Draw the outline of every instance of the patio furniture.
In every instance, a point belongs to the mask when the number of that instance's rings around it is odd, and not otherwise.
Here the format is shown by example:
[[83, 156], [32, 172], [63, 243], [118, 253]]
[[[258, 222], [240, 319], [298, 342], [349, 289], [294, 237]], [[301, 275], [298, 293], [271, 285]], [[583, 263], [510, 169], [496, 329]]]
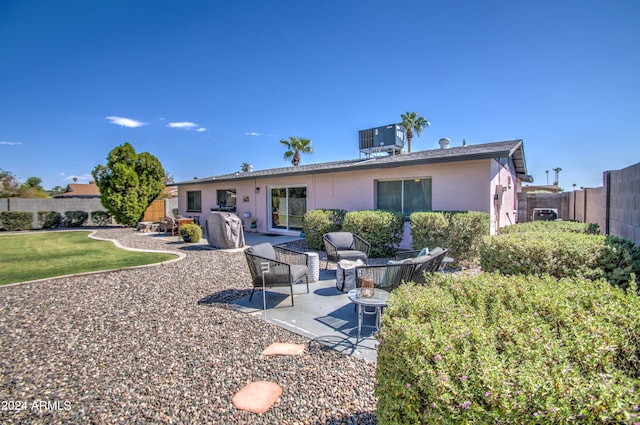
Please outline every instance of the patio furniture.
[[[415, 266], [412, 274], [410, 280], [416, 283], [422, 284], [426, 283], [426, 277], [428, 273], [433, 273], [439, 270], [446, 255], [450, 251], [446, 248], [436, 247], [427, 254], [406, 258], [401, 262], [404, 264], [412, 264]], [[396, 259], [400, 259], [404, 256], [408, 255], [408, 252], [403, 252], [396, 255]]]
[[332, 232], [323, 235], [323, 239], [327, 256], [326, 265], [325, 269], [327, 269], [329, 260], [336, 263], [342, 260], [349, 260], [354, 261], [358, 259], [362, 260], [366, 265], [370, 249], [370, 244], [358, 236], [349, 232]]
[[173, 218], [169, 217], [163, 217], [161, 221], [164, 233], [166, 234], [170, 232], [172, 236], [174, 236], [177, 229], [177, 224], [175, 220]]
[[291, 305], [294, 306], [293, 289], [294, 284], [304, 279], [307, 287], [307, 293], [309, 293], [308, 264], [308, 256], [304, 253], [273, 245], [267, 242], [263, 242], [248, 248], [244, 251], [250, 271], [252, 279], [253, 289], [249, 300], [251, 301], [255, 288], [263, 288], [263, 266], [268, 265], [268, 271], [264, 272], [264, 287], [290, 287], [291, 293]]
[[[363, 297], [360, 293], [360, 289], [353, 289], [348, 292], [348, 297], [354, 304], [357, 308], [358, 318], [358, 331], [356, 344], [360, 341], [361, 331], [364, 314], [375, 314], [376, 318], [375, 324], [376, 330], [379, 330], [382, 308], [386, 306], [390, 296], [389, 292], [378, 288], [373, 295], [369, 297]], [[372, 306], [374, 310], [370, 312], [365, 309]]]
[[188, 218], [182, 217], [177, 219], [177, 231], [179, 235], [181, 226], [185, 225], [186, 224], [192, 224], [194, 223], [194, 219], [192, 218]]
[[403, 263], [380, 265], [369, 265], [356, 267], [356, 288], [361, 288], [363, 280], [367, 278], [372, 280], [375, 289], [383, 289], [390, 292], [395, 289], [404, 282], [408, 282], [411, 278], [415, 269], [416, 265], [408, 262]]

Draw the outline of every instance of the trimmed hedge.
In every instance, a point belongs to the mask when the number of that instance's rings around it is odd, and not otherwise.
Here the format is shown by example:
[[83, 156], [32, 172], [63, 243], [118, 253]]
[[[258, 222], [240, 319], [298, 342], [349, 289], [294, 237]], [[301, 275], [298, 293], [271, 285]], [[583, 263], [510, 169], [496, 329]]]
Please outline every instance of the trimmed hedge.
[[407, 283], [393, 292], [377, 338], [379, 343], [376, 376], [377, 418], [381, 424], [457, 423], [634, 423], [640, 409], [640, 319], [640, 297], [626, 294], [600, 280], [592, 281], [575, 278], [557, 280], [552, 277], [516, 276], [484, 273], [478, 276], [435, 274], [425, 287]]
[[589, 279], [605, 278], [610, 284], [627, 291], [632, 279], [640, 277], [640, 248], [636, 247], [631, 241], [621, 238], [568, 231], [553, 231], [553, 225], [544, 225], [537, 231], [513, 232], [484, 238], [480, 248], [481, 264], [482, 269], [487, 272], [499, 272], [510, 275], [525, 274], [541, 275], [548, 274], [557, 278], [568, 277], [581, 277]]
[[372, 258], [386, 258], [394, 255], [403, 237], [404, 213], [380, 210], [366, 210], [349, 212], [345, 216], [342, 228], [343, 231], [350, 232], [359, 236], [371, 244], [371, 248], [369, 256]]
[[90, 213], [91, 217], [91, 220], [93, 224], [100, 226], [104, 226], [110, 223], [111, 217], [111, 216], [108, 212], [104, 211], [94, 211]]
[[412, 246], [416, 251], [425, 247], [432, 248], [440, 246], [449, 249], [455, 264], [470, 267], [477, 266], [480, 257], [479, 250], [482, 237], [490, 234], [490, 216], [486, 213], [473, 211], [463, 212], [453, 211], [449, 212], [418, 212], [411, 214]]
[[599, 234], [599, 226], [596, 224], [590, 224], [557, 220], [559, 221], [537, 221], [521, 223], [516, 224], [503, 227], [499, 230], [499, 234], [523, 233], [528, 232], [546, 231], [551, 232], [567, 232], [593, 234]]
[[593, 279], [603, 277], [603, 271], [600, 267], [600, 260], [606, 253], [605, 236], [560, 232], [524, 232], [485, 237], [480, 247], [481, 267], [486, 272], [499, 272], [509, 275], [537, 275], [548, 274], [554, 277], [559, 278], [572, 276]]
[[315, 209], [307, 212], [303, 218], [303, 230], [308, 248], [314, 250], [322, 251], [324, 248], [323, 235], [330, 232], [340, 231], [347, 211], [340, 209]]
[[66, 211], [64, 214], [64, 223], [66, 227], [79, 227], [84, 225], [87, 221], [89, 214], [84, 211]]
[[31, 230], [33, 222], [33, 213], [29, 212], [9, 211], [2, 211], [0, 214], [0, 229], [10, 231]]
[[56, 228], [60, 226], [62, 222], [62, 217], [60, 213], [53, 211], [38, 211], [38, 223], [42, 229], [47, 229]]

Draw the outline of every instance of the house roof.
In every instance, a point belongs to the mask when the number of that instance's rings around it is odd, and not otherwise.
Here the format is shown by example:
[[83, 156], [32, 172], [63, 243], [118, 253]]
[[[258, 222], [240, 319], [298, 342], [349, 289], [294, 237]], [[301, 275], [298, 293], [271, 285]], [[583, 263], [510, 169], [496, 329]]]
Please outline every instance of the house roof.
[[69, 184], [66, 192], [57, 195], [54, 197], [100, 197], [100, 192], [98, 187], [93, 181], [87, 184], [83, 184], [73, 183]]
[[563, 189], [557, 185], [527, 185], [522, 187], [522, 192], [537, 192], [558, 193], [563, 192]]
[[245, 172], [240, 172], [174, 183], [176, 185], [186, 185], [216, 182], [235, 181], [268, 177], [277, 177], [299, 175], [328, 173], [372, 169], [388, 168], [415, 165], [442, 163], [484, 159], [512, 158], [514, 164], [517, 177], [526, 182], [534, 181], [527, 173], [522, 140], [507, 141], [430, 150], [407, 153], [389, 156], [365, 158], [311, 164]]

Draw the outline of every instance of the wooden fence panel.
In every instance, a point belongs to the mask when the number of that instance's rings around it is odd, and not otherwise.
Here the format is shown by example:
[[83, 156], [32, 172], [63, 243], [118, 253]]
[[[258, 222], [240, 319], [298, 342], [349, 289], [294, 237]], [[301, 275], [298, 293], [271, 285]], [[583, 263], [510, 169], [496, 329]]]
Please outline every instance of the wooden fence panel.
[[165, 203], [164, 199], [158, 199], [153, 201], [149, 207], [146, 210], [143, 216], [143, 221], [148, 222], [159, 222], [162, 218], [166, 216], [165, 211]]

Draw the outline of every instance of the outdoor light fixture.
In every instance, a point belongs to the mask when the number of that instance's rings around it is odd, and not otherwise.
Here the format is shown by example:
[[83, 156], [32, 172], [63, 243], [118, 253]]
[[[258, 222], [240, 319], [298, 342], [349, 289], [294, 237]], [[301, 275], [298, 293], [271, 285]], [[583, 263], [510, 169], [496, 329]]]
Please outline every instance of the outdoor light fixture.
[[255, 189], [255, 193], [260, 193], [260, 187], [256, 187]]

